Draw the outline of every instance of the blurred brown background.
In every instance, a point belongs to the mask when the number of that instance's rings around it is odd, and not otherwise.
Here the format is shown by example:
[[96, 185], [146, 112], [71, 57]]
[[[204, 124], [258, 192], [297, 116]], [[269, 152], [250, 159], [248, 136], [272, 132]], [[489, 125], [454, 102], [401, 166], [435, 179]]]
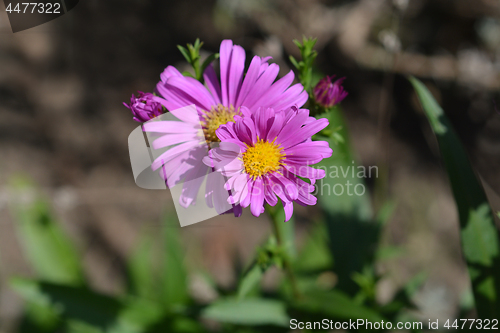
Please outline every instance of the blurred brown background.
[[[207, 51], [217, 52], [221, 39], [229, 38], [246, 49], [248, 54], [271, 55], [283, 74], [291, 70], [288, 55], [299, 56], [292, 40], [303, 35], [318, 37], [318, 69], [326, 74], [346, 76], [345, 86], [349, 94], [343, 105], [360, 164], [379, 166], [381, 177], [368, 185], [397, 202], [397, 209], [384, 234], [385, 243], [403, 246], [405, 253], [379, 267], [387, 276], [380, 284], [380, 301], [389, 300], [395, 288], [423, 270], [429, 277], [416, 298], [423, 318], [451, 318], [455, 313], [459, 303], [467, 299], [468, 279], [459, 249], [457, 214], [446, 177], [440, 165], [436, 143], [405, 75], [411, 74], [424, 79], [453, 123], [483, 181], [495, 210], [500, 210], [500, 113], [495, 112], [495, 98], [500, 104], [500, 3], [496, 0], [316, 0], [116, 1], [83, 0], [74, 10], [56, 20], [35, 28], [12, 34], [4, 7], [0, 4], [0, 332], [8, 332], [19, 314], [23, 303], [6, 285], [12, 275], [32, 275], [18, 242], [9, 205], [31, 201], [36, 193], [15, 193], [9, 185], [15, 175], [29, 176], [39, 187], [41, 193], [51, 204], [56, 215], [82, 252], [87, 274], [95, 289], [113, 294], [123, 288], [122, 274], [125, 260], [143, 230], [157, 231], [162, 213], [173, 209], [172, 201], [167, 191], [147, 191], [135, 186], [129, 163], [127, 137], [137, 125], [122, 103], [138, 90], [152, 91], [166, 65], [186, 66], [176, 46], [201, 38]], [[210, 271], [222, 287], [231, 288], [237, 277], [232, 267], [235, 260], [245, 264], [269, 230], [266, 217], [254, 218], [247, 212], [242, 220], [223, 216], [182, 229], [187, 260], [193, 272], [192, 285], [195, 292], [211, 297], [197, 282], [196, 272]], [[298, 242], [310, 225], [305, 210], [297, 209]], [[271, 271], [267, 279], [270, 288], [277, 272]]]

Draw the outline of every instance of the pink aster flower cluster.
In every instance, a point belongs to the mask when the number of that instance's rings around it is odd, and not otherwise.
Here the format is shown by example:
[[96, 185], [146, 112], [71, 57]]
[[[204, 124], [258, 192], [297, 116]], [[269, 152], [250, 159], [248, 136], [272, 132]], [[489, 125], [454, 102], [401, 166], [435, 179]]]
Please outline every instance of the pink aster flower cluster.
[[293, 70], [276, 81], [279, 71], [278, 65], [269, 62], [270, 58], [253, 57], [245, 72], [245, 51], [241, 46], [235, 45], [229, 40], [224, 40], [220, 47], [220, 73], [216, 73], [212, 65], [208, 66], [203, 74], [204, 84], [191, 77], [182, 75], [175, 67], [168, 66], [160, 76], [161, 80], [156, 87], [157, 95], [148, 96], [149, 100], [130, 104], [141, 110], [160, 105], [179, 121], [164, 121], [159, 118], [144, 122], [143, 131], [155, 134], [156, 140], [151, 144], [154, 149], [167, 148], [152, 164], [153, 170], [158, 170], [169, 188], [182, 184], [182, 194], [178, 202], [184, 207], [194, 205], [205, 176], [212, 171], [222, 174], [223, 182], [206, 182], [205, 197], [208, 206], [216, 208], [219, 213], [224, 213], [230, 203], [235, 216], [240, 216], [243, 207], [249, 206], [252, 214], [258, 217], [264, 210], [264, 203], [275, 206], [280, 198], [288, 221], [292, 215], [294, 202], [301, 205], [315, 205], [316, 199], [312, 194], [316, 180], [325, 177], [325, 172], [309, 166], [331, 156], [332, 151], [326, 141], [312, 141], [311, 137], [329, 124], [327, 120], [310, 117], [308, 109], [301, 109], [308, 99], [308, 95], [301, 84], [293, 84], [294, 76]]

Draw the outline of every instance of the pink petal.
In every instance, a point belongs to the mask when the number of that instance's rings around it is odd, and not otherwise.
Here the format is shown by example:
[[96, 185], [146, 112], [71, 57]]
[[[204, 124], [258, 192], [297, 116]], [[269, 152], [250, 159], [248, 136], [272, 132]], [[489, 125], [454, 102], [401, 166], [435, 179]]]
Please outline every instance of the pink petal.
[[187, 134], [181, 133], [183, 134], [170, 134], [164, 135], [154, 141], [152, 145], [154, 149], [157, 149], [177, 144], [188, 141], [192, 141], [200, 139], [194, 134]]
[[273, 84], [270, 88], [266, 90], [264, 94], [259, 97], [255, 103], [255, 105], [266, 106], [271, 106], [290, 85], [294, 79], [294, 74], [291, 70], [290, 72], [280, 79]]
[[262, 105], [256, 105], [256, 103], [265, 92], [269, 89], [276, 78], [279, 72], [279, 66], [275, 64], [271, 64], [265, 71], [257, 80], [256, 82], [248, 93], [247, 97], [242, 101], [242, 105], [246, 106], [251, 110]]
[[231, 105], [235, 106], [242, 83], [244, 68], [245, 70], [245, 52], [243, 48], [238, 45], [234, 45], [233, 48], [231, 58], [231, 63], [228, 80], [228, 97], [229, 105], [225, 106], [229, 106]]
[[[305, 121], [309, 116], [307, 112], [301, 112], [299, 111], [296, 115], [291, 118], [288, 123], [285, 124], [282, 129], [277, 138], [276, 142], [281, 144], [285, 149], [291, 145], [287, 145], [288, 141], [295, 140], [298, 133]], [[300, 142], [306, 139], [301, 137], [302, 140], [298, 142]]]
[[184, 107], [175, 109], [169, 109], [170, 113], [182, 121], [196, 125], [197, 128], [201, 128], [200, 119], [195, 105], [192, 105]]
[[199, 146], [199, 143], [195, 141], [191, 141], [179, 145], [168, 150], [155, 159], [151, 166], [152, 169], [155, 170], [159, 168], [164, 164], [171, 160], [172, 159], [176, 156], [182, 153], [190, 150], [197, 146]]
[[[293, 136], [289, 136], [285, 139], [281, 139], [280, 142], [285, 149], [292, 146], [302, 142], [323, 129], [328, 126], [329, 122], [326, 118], [322, 118], [308, 124], [296, 131]], [[289, 122], [292, 123], [293, 119]], [[285, 131], [285, 129], [282, 130]]]
[[278, 184], [281, 184], [282, 186], [283, 191], [287, 197], [291, 200], [295, 200], [298, 196], [298, 192], [297, 185], [293, 182], [292, 181], [276, 172], [272, 176], [274, 177], [273, 181]]
[[260, 67], [262, 62], [260, 57], [254, 56], [251, 62], [242, 84], [238, 97], [237, 101], [235, 104], [235, 108], [241, 106], [243, 101], [246, 97], [258, 78], [259, 74]]
[[250, 205], [252, 197], [253, 188], [255, 181], [254, 179], [248, 178], [247, 184], [242, 192], [240, 199], [240, 205], [243, 207], [247, 207]]
[[213, 97], [216, 104], [221, 104], [221, 88], [215, 71], [212, 64], [210, 64], [206, 69], [204, 73], [204, 80], [209, 90]]
[[162, 133], [166, 133], [170, 134], [179, 133], [190, 134], [197, 133], [198, 130], [191, 124], [178, 121], [150, 121], [143, 124], [143, 131], [148, 132]]
[[308, 94], [300, 83], [297, 83], [289, 88], [283, 93], [279, 97], [279, 99], [275, 100], [271, 106], [277, 110], [285, 109], [294, 105], [300, 107], [306, 103], [309, 97]]
[[161, 82], [166, 83], [169, 78], [173, 76], [182, 76], [182, 72], [181, 74], [174, 66], [167, 66], [164, 71], [160, 74]]
[[217, 105], [213, 97], [207, 89], [197, 80], [193, 78], [189, 77], [176, 77], [178, 76], [169, 78], [166, 86], [173, 90], [173, 86], [183, 93], [188, 96], [183, 97], [193, 102], [189, 104], [195, 104], [202, 107], [202, 109], [206, 110], [210, 110], [213, 105]]
[[228, 75], [230, 70], [232, 49], [233, 49], [233, 44], [231, 40], [223, 40], [220, 46], [220, 68], [221, 84], [221, 88], [222, 104], [229, 107], [228, 91], [228, 87], [230, 83], [228, 80]]
[[189, 207], [189, 205], [193, 204], [196, 200], [197, 195], [203, 181], [208, 170], [208, 167], [200, 163], [194, 167], [187, 173], [186, 177], [187, 181], [184, 182], [181, 194], [179, 201], [180, 205], [185, 208]]
[[251, 195], [251, 211], [254, 216], [258, 217], [262, 212], [263, 205], [264, 201], [264, 189], [263, 182], [261, 177], [258, 177], [254, 182]]
[[265, 177], [264, 180], [264, 189], [265, 199], [268, 204], [272, 206], [275, 206], [277, 203], [277, 198], [275, 194], [272, 190], [272, 185], [269, 183], [271, 182], [268, 177]]

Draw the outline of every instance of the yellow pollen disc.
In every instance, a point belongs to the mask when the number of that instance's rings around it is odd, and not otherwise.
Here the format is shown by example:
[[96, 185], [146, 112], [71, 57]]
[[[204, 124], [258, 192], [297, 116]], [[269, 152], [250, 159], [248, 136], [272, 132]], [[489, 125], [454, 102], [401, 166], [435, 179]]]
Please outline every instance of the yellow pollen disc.
[[220, 142], [215, 132], [220, 126], [225, 124], [229, 122], [234, 122], [234, 115], [240, 115], [239, 107], [236, 111], [232, 105], [229, 108], [219, 104], [216, 106], [212, 106], [211, 110], [206, 112], [203, 116], [202, 127], [205, 138], [208, 143], [215, 142]]
[[245, 172], [255, 179], [270, 172], [277, 171], [283, 163], [285, 154], [282, 152], [283, 148], [273, 142], [264, 141], [258, 138], [258, 141], [252, 146], [246, 146], [248, 147], [245, 153], [243, 153], [242, 159], [244, 164]]

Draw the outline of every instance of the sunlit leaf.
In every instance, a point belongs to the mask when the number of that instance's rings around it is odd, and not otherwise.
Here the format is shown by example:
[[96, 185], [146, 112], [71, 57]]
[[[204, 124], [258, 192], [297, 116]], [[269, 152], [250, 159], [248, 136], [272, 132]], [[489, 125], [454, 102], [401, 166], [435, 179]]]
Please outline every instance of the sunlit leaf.
[[269, 325], [286, 326], [289, 322], [289, 318], [286, 312], [284, 303], [276, 300], [266, 299], [247, 299], [239, 301], [232, 299], [223, 299], [212, 304], [203, 311], [202, 315], [207, 318], [226, 323], [245, 325]]

